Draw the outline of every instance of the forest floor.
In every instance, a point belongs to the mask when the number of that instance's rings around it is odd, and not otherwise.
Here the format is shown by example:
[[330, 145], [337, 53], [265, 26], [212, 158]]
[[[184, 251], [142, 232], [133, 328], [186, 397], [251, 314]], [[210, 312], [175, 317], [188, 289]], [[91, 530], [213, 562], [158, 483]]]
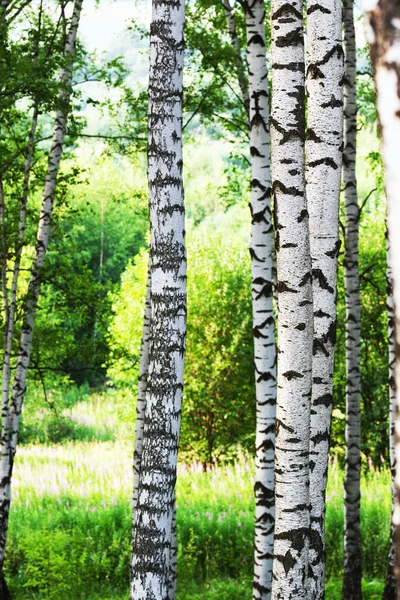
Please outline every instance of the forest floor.
[[[132, 442], [116, 437], [107, 441], [78, 441], [50, 445], [38, 444], [22, 445], [17, 453], [6, 567], [6, 573], [14, 599], [32, 598], [47, 600], [127, 600], [131, 532]], [[242, 455], [234, 466], [218, 467], [205, 473], [199, 464], [180, 465], [177, 490], [179, 553], [179, 600], [251, 600], [253, 513], [253, 466], [249, 457]], [[362, 477], [362, 521], [365, 600], [379, 599], [381, 595], [386, 565], [390, 511], [390, 475], [387, 469], [370, 468]], [[331, 465], [327, 497], [327, 599], [340, 599], [343, 552], [343, 502], [342, 497], [343, 471], [334, 461]], [[104, 427], [87, 403], [82, 409], [93, 426]], [[112, 417], [103, 417], [115, 429]]]

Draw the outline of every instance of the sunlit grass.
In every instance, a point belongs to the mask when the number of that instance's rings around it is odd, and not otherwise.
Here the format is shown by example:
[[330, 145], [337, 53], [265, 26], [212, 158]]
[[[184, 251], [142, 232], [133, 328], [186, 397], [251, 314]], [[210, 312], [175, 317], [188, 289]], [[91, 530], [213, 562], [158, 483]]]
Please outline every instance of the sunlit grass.
[[[26, 446], [20, 448], [16, 459], [7, 566], [11, 585], [18, 598], [111, 598], [123, 599], [128, 586], [131, 525], [132, 444], [122, 441], [98, 443], [69, 443], [57, 446]], [[180, 465], [177, 490], [179, 546], [179, 600], [222, 600], [251, 599], [252, 549], [254, 502], [253, 497], [254, 467], [250, 458], [243, 455], [235, 465], [217, 467], [204, 473], [200, 464]], [[390, 509], [390, 473], [386, 470], [379, 471], [372, 468], [362, 478], [362, 525], [364, 546], [365, 598], [374, 599], [379, 595], [385, 571]], [[334, 462], [330, 467], [330, 476], [327, 493], [327, 598], [334, 600], [340, 597], [341, 573], [343, 557], [343, 471]]]

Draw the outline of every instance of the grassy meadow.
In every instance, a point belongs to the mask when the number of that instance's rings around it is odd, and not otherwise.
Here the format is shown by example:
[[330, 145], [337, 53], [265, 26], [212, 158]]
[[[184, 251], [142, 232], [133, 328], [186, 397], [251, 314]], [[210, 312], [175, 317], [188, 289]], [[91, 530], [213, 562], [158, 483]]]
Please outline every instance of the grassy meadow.
[[[85, 399], [70, 410], [79, 428], [86, 427], [92, 437], [98, 435], [98, 439], [52, 444], [27, 444], [20, 447], [16, 459], [6, 572], [14, 598], [107, 600], [128, 598], [131, 522], [130, 500], [132, 485], [132, 442], [119, 435], [118, 421], [115, 417], [115, 396], [103, 403], [98, 396], [91, 400]], [[178, 600], [251, 600], [253, 510], [253, 466], [250, 458], [242, 455], [235, 465], [215, 468], [205, 473], [199, 464], [180, 465], [177, 491], [179, 548], [179, 587]], [[364, 547], [364, 583], [366, 599], [378, 599], [382, 590], [386, 561], [390, 508], [390, 476], [387, 469], [377, 470], [370, 466], [364, 474], [362, 484], [362, 524]], [[334, 461], [330, 467], [330, 476], [327, 494], [327, 598], [335, 600], [340, 598], [342, 555], [343, 512], [342, 489], [343, 471]]]

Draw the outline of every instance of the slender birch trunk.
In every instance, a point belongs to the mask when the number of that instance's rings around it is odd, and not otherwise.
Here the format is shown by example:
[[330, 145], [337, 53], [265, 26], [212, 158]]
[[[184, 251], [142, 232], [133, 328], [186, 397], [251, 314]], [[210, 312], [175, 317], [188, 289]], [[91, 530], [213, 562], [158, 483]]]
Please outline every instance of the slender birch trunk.
[[148, 160], [149, 196], [151, 235], [150, 349], [142, 450], [135, 525], [130, 590], [131, 600], [166, 600], [168, 593], [172, 523], [183, 382], [183, 363], [186, 322], [186, 265], [182, 168], [182, 84], [184, 4], [183, 0], [161, 2], [153, 2], [150, 32], [149, 127]]
[[274, 520], [274, 460], [275, 438], [276, 386], [276, 358], [274, 318], [272, 304], [272, 256], [273, 234], [271, 210], [270, 153], [269, 124], [269, 98], [265, 35], [265, 10], [263, 0], [250, 0], [244, 4], [246, 20], [247, 52], [249, 87], [249, 117], [250, 149], [252, 170], [250, 207], [252, 220], [251, 225], [251, 243], [253, 326], [257, 412], [256, 435], [256, 470], [255, 493], [256, 500], [253, 599], [269, 600], [271, 596]]
[[345, 203], [345, 237], [344, 270], [346, 301], [346, 424], [345, 437], [346, 441], [345, 490], [344, 498], [345, 504], [344, 570], [342, 600], [361, 600], [362, 596], [361, 583], [362, 579], [361, 562], [360, 501], [360, 482], [361, 460], [360, 456], [361, 412], [360, 408], [361, 394], [360, 352], [361, 336], [359, 265], [358, 257], [359, 209], [357, 195], [356, 168], [356, 117], [357, 113], [356, 98], [356, 48], [353, 7], [353, 0], [344, 0], [343, 5], [345, 61], [344, 110], [344, 138], [343, 171]]
[[342, 40], [342, 8], [340, 0], [307, 0], [307, 70], [308, 130], [306, 144], [306, 184], [307, 204], [310, 220], [310, 245], [313, 281], [314, 326], [313, 361], [313, 382], [311, 411], [310, 454], [310, 487], [311, 521], [309, 565], [309, 577], [310, 599], [324, 600], [325, 551], [325, 500], [327, 480], [328, 456], [333, 395], [334, 350], [336, 327], [336, 291], [339, 244], [339, 205], [341, 176], [343, 111], [342, 87], [344, 74]]
[[140, 471], [143, 443], [143, 435], [145, 412], [145, 404], [149, 365], [150, 318], [151, 314], [150, 296], [151, 284], [151, 266], [149, 260], [144, 318], [139, 369], [138, 386], [138, 395], [136, 409], [136, 418], [133, 467], [134, 477], [132, 511], [132, 521], [133, 525], [132, 536], [134, 536], [134, 526], [136, 519], [136, 511], [138, 499], [138, 495]]
[[275, 508], [276, 514], [272, 600], [297, 600], [308, 597], [307, 588], [310, 513], [309, 482], [310, 406], [311, 400], [312, 372], [313, 318], [311, 268], [307, 211], [305, 191], [304, 160], [305, 119], [303, 3], [299, 0], [289, 4], [280, 0], [273, 0], [271, 5], [272, 61], [273, 88], [271, 121], [272, 177], [276, 216], [277, 284], [279, 305], [278, 322], [278, 343], [279, 349], [276, 428], [275, 486]]
[[48, 168], [45, 183], [34, 258], [32, 266], [25, 311], [17, 357], [17, 361], [11, 400], [8, 407], [8, 412], [3, 409], [2, 422], [2, 443], [0, 465], [0, 569], [3, 565], [11, 495], [11, 477], [19, 430], [20, 415], [26, 390], [26, 382], [29, 364], [34, 324], [41, 283], [41, 274], [49, 240], [54, 197], [55, 187], [63, 149], [68, 108], [71, 90], [72, 73], [77, 33], [82, 5], [82, 0], [75, 0], [70, 29], [66, 42], [64, 52], [66, 63], [60, 74], [60, 84], [59, 107], [56, 114], [52, 144], [49, 156]]
[[390, 249], [390, 242], [388, 232], [386, 230], [387, 250], [387, 303], [388, 325], [388, 343], [389, 365], [389, 434], [390, 456], [390, 465], [392, 477], [392, 508], [390, 534], [390, 545], [388, 559], [388, 566], [382, 600], [397, 600], [396, 560], [395, 529], [393, 518], [396, 496], [395, 480], [396, 468], [395, 443], [395, 427], [396, 405], [395, 366], [396, 357], [395, 338], [395, 327], [393, 297], [393, 278], [392, 269], [389, 261]]
[[[395, 450], [392, 465], [398, 465], [400, 460], [400, 294], [400, 237], [399, 233], [400, 213], [400, 157], [399, 150], [400, 128], [400, 3], [396, 0], [364, 0], [364, 7], [369, 25], [368, 34], [377, 92], [377, 103], [382, 135], [382, 152], [385, 169], [385, 183], [387, 202], [387, 224], [390, 246], [388, 262], [392, 270], [394, 319], [395, 338], [394, 342], [395, 356], [390, 355], [390, 360], [394, 367], [395, 435]], [[393, 516], [396, 538], [396, 574], [399, 587], [400, 569], [400, 473], [396, 467], [395, 474], [395, 499]]]
[[[25, 236], [27, 205], [29, 190], [29, 184], [31, 169], [34, 146], [35, 135], [38, 121], [38, 114], [39, 112], [37, 102], [34, 107], [31, 129], [29, 135], [28, 147], [25, 162], [23, 188], [19, 218], [19, 228], [10, 294], [6, 319], [4, 346], [4, 352], [2, 370], [2, 424], [6, 422], [7, 418], [11, 379], [11, 355], [14, 335], [16, 306], [17, 302], [17, 294], [22, 252]], [[4, 437], [5, 431], [3, 431], [2, 440]], [[7, 296], [7, 289], [5, 293]]]
[[176, 508], [176, 500], [174, 500], [172, 521], [171, 532], [171, 539], [170, 562], [168, 582], [168, 600], [176, 600], [177, 590], [177, 568], [178, 564], [177, 562], [178, 554], [177, 531]]
[[244, 62], [240, 50], [240, 42], [237, 34], [236, 21], [231, 7], [230, 0], [223, 0], [223, 3], [227, 25], [232, 47], [235, 53], [236, 63], [236, 73], [244, 107], [248, 115], [250, 102], [249, 98], [248, 81]]

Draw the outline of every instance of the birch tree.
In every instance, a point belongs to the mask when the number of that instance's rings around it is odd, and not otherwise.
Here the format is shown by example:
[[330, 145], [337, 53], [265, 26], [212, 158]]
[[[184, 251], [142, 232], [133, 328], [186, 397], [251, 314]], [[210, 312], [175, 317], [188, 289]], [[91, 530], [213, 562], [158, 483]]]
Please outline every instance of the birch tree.
[[360, 294], [358, 248], [359, 222], [360, 210], [358, 205], [356, 173], [356, 136], [357, 132], [356, 79], [356, 46], [353, 8], [353, 0], [344, 0], [343, 6], [345, 63], [344, 98], [344, 137], [343, 170], [345, 205], [345, 228], [344, 271], [346, 302], [346, 428], [345, 432], [346, 448], [345, 471], [345, 516], [343, 600], [360, 600], [362, 596], [361, 585], [362, 576], [361, 569], [360, 495], [360, 472], [361, 468], [360, 447], [361, 421], [360, 403], [361, 395], [360, 349], [361, 336]]
[[390, 242], [388, 232], [386, 229], [387, 253], [387, 269], [386, 273], [387, 283], [387, 304], [388, 326], [388, 347], [389, 369], [389, 434], [390, 464], [392, 479], [392, 508], [390, 534], [390, 543], [388, 559], [388, 564], [384, 592], [383, 590], [382, 600], [397, 600], [396, 559], [395, 532], [395, 527], [393, 519], [396, 497], [395, 479], [396, 469], [395, 442], [396, 393], [395, 378], [394, 372], [396, 357], [393, 297], [393, 278], [392, 269], [389, 261], [390, 249]]
[[[391, 458], [391, 466], [395, 468], [394, 488], [395, 496], [393, 519], [396, 537], [396, 556], [397, 576], [399, 578], [400, 556], [399, 548], [400, 504], [400, 474], [396, 467], [400, 459], [400, 422], [399, 417], [400, 399], [400, 238], [398, 230], [400, 219], [400, 156], [398, 150], [400, 135], [400, 3], [396, 0], [364, 0], [363, 4], [368, 24], [368, 36], [377, 94], [377, 104], [382, 136], [382, 153], [385, 170], [385, 184], [387, 203], [387, 218], [388, 240], [390, 241], [388, 262], [393, 285], [392, 292], [394, 312], [394, 353], [390, 355], [390, 363], [393, 367], [394, 381], [393, 401], [395, 405], [394, 434], [394, 454]], [[391, 333], [390, 312], [389, 314], [389, 337]], [[389, 351], [393, 352], [392, 344]], [[390, 587], [394, 587], [394, 581]]]
[[[11, 396], [9, 399], [10, 375], [10, 367], [9, 363], [15, 312], [16, 289], [20, 267], [20, 254], [17, 252], [14, 268], [7, 322], [5, 346], [5, 358], [3, 366], [2, 399], [2, 426], [0, 470], [0, 568], [3, 569], [11, 495], [11, 479], [18, 438], [20, 418], [25, 393], [35, 319], [41, 284], [41, 274], [49, 241], [55, 189], [63, 149], [71, 90], [72, 74], [77, 34], [82, 4], [82, 0], [75, 0], [70, 28], [65, 42], [64, 51], [65, 62], [60, 74], [60, 90], [46, 177], [44, 188], [34, 257], [32, 266], [24, 315], [17, 356], [16, 368]], [[37, 120], [37, 110], [35, 107], [29, 140], [20, 213], [19, 238], [19, 247], [21, 247], [26, 221], [26, 203], [29, 184], [29, 162], [32, 151]], [[4, 197], [1, 205], [4, 207]]]
[[272, 21], [272, 111], [271, 115], [272, 179], [276, 216], [277, 280], [279, 309], [278, 316], [278, 359], [275, 473], [275, 507], [276, 515], [272, 599], [277, 600], [293, 600], [307, 597], [308, 553], [310, 516], [309, 475], [310, 410], [312, 375], [313, 316], [311, 270], [304, 170], [304, 135], [305, 123], [303, 14], [300, 0], [288, 4], [279, 0], [273, 0], [271, 5]]
[[235, 57], [236, 61], [235, 65], [237, 78], [241, 94], [242, 101], [247, 114], [249, 113], [249, 107], [250, 103], [249, 94], [249, 84], [245, 66], [241, 53], [240, 41], [238, 36], [235, 17], [229, 0], [223, 0], [223, 4], [224, 8], [227, 25], [232, 47], [235, 53]]
[[265, 9], [263, 0], [250, 0], [244, 4], [246, 20], [247, 54], [249, 93], [249, 118], [250, 150], [252, 171], [250, 208], [251, 212], [251, 244], [253, 329], [257, 411], [256, 434], [256, 477], [255, 488], [256, 506], [253, 599], [268, 600], [271, 596], [274, 519], [274, 459], [275, 437], [276, 387], [276, 364], [275, 331], [272, 303], [272, 258], [273, 232], [271, 212], [270, 151], [269, 126], [269, 98], [265, 35]]
[[151, 230], [150, 261], [151, 265], [149, 367], [145, 398], [143, 440], [134, 531], [130, 594], [132, 600], [150, 599], [165, 600], [168, 596], [172, 523], [183, 382], [183, 359], [185, 343], [186, 309], [186, 266], [182, 169], [182, 85], [184, 2], [153, 2], [150, 32], [150, 52], [148, 162], [150, 222]]
[[342, 91], [343, 69], [342, 30], [342, 9], [340, 0], [307, 0], [307, 76], [308, 122], [306, 145], [306, 179], [307, 204], [309, 215], [311, 264], [313, 277], [314, 333], [312, 370], [313, 374], [310, 432], [310, 488], [311, 518], [309, 568], [310, 598], [322, 600], [324, 596], [325, 550], [325, 497], [327, 480], [328, 456], [333, 395], [334, 350], [336, 326], [336, 287], [338, 254], [340, 245], [339, 234], [339, 207], [341, 172], [343, 110]]

